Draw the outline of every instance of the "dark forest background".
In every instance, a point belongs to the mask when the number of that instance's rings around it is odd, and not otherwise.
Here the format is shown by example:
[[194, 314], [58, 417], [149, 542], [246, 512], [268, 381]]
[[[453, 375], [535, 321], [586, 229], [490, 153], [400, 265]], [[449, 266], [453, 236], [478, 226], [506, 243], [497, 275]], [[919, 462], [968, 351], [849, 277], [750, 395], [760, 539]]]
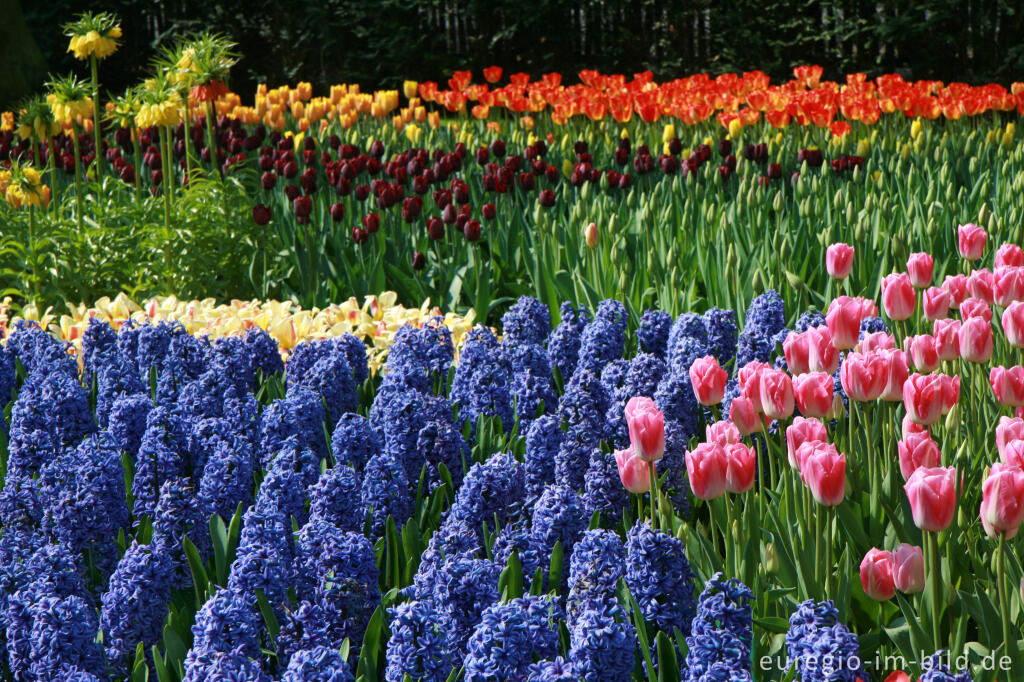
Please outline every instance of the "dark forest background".
[[825, 67], [826, 78], [839, 79], [847, 72], [899, 72], [908, 77], [976, 82], [1024, 80], [1024, 2], [995, 0], [878, 1], [856, 0], [579, 0], [570, 3], [557, 0], [231, 0], [0, 0], [0, 57], [5, 67], [0, 78], [0, 107], [7, 107], [43, 80], [47, 72], [64, 73], [76, 67], [59, 26], [84, 9], [113, 11], [122, 17], [125, 44], [115, 56], [102, 63], [103, 86], [115, 92], [138, 81], [157, 45], [186, 33], [207, 30], [223, 32], [238, 43], [243, 59], [233, 73], [231, 86], [247, 100], [257, 82], [277, 84], [308, 80], [323, 94], [331, 83], [358, 82], [366, 89], [400, 86], [402, 78], [444, 80], [455, 69], [471, 68], [480, 80], [480, 68], [493, 64], [536, 76], [551, 71], [563, 72], [568, 83], [582, 67], [629, 74], [650, 68], [658, 80], [704, 71], [712, 73], [761, 69], [775, 79], [788, 78], [793, 65], [815, 62]]

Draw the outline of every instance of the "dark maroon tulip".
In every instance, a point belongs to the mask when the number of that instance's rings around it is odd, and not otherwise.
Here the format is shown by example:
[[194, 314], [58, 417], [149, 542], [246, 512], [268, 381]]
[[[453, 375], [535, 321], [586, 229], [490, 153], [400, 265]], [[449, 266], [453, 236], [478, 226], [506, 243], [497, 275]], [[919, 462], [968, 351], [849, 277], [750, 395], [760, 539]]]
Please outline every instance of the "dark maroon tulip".
[[262, 204], [258, 204], [253, 207], [252, 212], [254, 222], [258, 225], [266, 225], [271, 219], [272, 214], [269, 208]]
[[534, 175], [526, 172], [521, 172], [518, 176], [519, 184], [524, 191], [531, 191], [534, 189], [535, 185]]
[[614, 155], [615, 163], [620, 166], [623, 166], [627, 164], [629, 159], [629, 151], [621, 147], [615, 150]]
[[444, 210], [447, 206], [451, 204], [452, 196], [450, 190], [445, 190], [435, 190], [432, 195], [436, 205], [440, 210]]
[[452, 180], [452, 191], [455, 202], [462, 204], [469, 202], [469, 188], [467, 183], [458, 179]]
[[340, 203], [335, 203], [330, 206], [330, 214], [333, 221], [337, 222], [341, 221], [344, 215], [344, 205]]
[[261, 185], [264, 190], [271, 190], [276, 186], [277, 179], [276, 175], [270, 171], [266, 171], [261, 176]]
[[732, 141], [728, 139], [723, 139], [718, 142], [718, 149], [719, 155], [723, 157], [727, 157], [732, 154]]
[[559, 169], [552, 164], [547, 167], [545, 171], [545, 176], [548, 182], [553, 184], [557, 182], [559, 174]]
[[365, 215], [364, 216], [362, 222], [366, 231], [371, 234], [378, 231], [380, 224], [380, 216], [376, 213], [370, 213]]
[[468, 216], [462, 213], [459, 213], [454, 223], [454, 229], [460, 232], [464, 230], [465, 226], [469, 220]]
[[294, 201], [301, 193], [300, 187], [290, 185], [285, 187], [285, 194], [289, 201]]
[[130, 164], [126, 164], [120, 171], [120, 176], [123, 182], [130, 184], [134, 184], [136, 180], [136, 175], [134, 165]]
[[351, 180], [343, 176], [338, 178], [336, 184], [334, 185], [336, 193], [340, 196], [347, 196], [352, 192]]
[[555, 196], [553, 190], [549, 189], [545, 189], [540, 192], [538, 198], [540, 204], [545, 207], [552, 207], [555, 202]]
[[369, 155], [374, 158], [379, 159], [383, 156], [384, 152], [384, 147], [382, 142], [378, 140], [374, 140], [371, 144], [368, 151]]
[[576, 155], [584, 154], [588, 153], [589, 149], [587, 141], [579, 140], [574, 143], [574, 151]]
[[411, 264], [413, 269], [418, 271], [424, 269], [426, 262], [426, 257], [422, 252], [416, 251], [412, 255], [411, 260]]
[[282, 173], [287, 179], [291, 179], [295, 178], [298, 174], [298, 168], [297, 164], [293, 161], [289, 161], [283, 165]]
[[670, 139], [668, 145], [669, 149], [669, 153], [673, 156], [678, 156], [682, 152], [683, 148], [682, 142], [679, 138], [675, 137]]
[[480, 223], [476, 220], [468, 220], [463, 229], [463, 233], [468, 241], [473, 242], [478, 241], [480, 237]]
[[366, 200], [369, 195], [370, 191], [369, 187], [366, 185], [357, 185], [354, 190], [354, 195], [357, 200], [361, 202]]
[[732, 172], [731, 168], [727, 165], [719, 165], [717, 170], [720, 178], [722, 181], [726, 181], [730, 176]]
[[797, 181], [798, 181], [800, 176], [800, 172], [798, 171], [794, 171], [791, 176], [791, 184], [795, 185]]
[[737, 159], [735, 155], [729, 154], [724, 159], [724, 165], [729, 166], [730, 170], [734, 172], [737, 166]]
[[454, 148], [454, 154], [463, 159], [466, 155], [467, 151], [465, 144], [462, 142], [457, 142]]
[[774, 180], [782, 178], [782, 172], [781, 165], [777, 163], [772, 163], [768, 165], [767, 174], [769, 178]]
[[490, 150], [493, 155], [499, 159], [504, 157], [506, 153], [506, 143], [501, 140], [494, 140], [490, 146]]
[[369, 237], [367, 231], [357, 226], [352, 228], [352, 236], [354, 241], [358, 244], [364, 243]]
[[455, 208], [454, 204], [446, 204], [442, 211], [442, 219], [444, 223], [449, 225], [454, 224], [457, 216], [457, 212]]
[[707, 161], [711, 158], [712, 151], [710, 146], [705, 144], [699, 144], [695, 149], [695, 153], [700, 160], [701, 164]]
[[631, 185], [631, 174], [625, 173], [619, 178], [618, 185], [619, 189], [628, 189]]
[[312, 210], [312, 199], [307, 196], [297, 196], [292, 202], [295, 215], [300, 219], [308, 218]]
[[847, 160], [841, 157], [836, 159], [831, 160], [830, 163], [832, 170], [836, 172], [844, 172], [847, 168]]
[[157, 169], [152, 171], [150, 175], [152, 185], [161, 185], [163, 178], [163, 174], [161, 170]]
[[476, 150], [475, 155], [475, 159], [478, 164], [482, 166], [488, 163], [489, 157], [489, 152], [487, 147], [481, 146]]
[[262, 171], [270, 171], [273, 167], [273, 158], [270, 156], [260, 155], [258, 165]]
[[422, 199], [418, 196], [412, 196], [404, 199], [402, 207], [402, 216], [406, 223], [411, 223], [419, 216], [422, 209]]
[[441, 219], [435, 216], [428, 219], [427, 222], [427, 231], [430, 238], [436, 240], [443, 238], [445, 232], [444, 225]]
[[490, 203], [484, 204], [481, 208], [481, 214], [483, 218], [487, 220], [491, 220], [495, 218], [496, 208], [494, 204]]

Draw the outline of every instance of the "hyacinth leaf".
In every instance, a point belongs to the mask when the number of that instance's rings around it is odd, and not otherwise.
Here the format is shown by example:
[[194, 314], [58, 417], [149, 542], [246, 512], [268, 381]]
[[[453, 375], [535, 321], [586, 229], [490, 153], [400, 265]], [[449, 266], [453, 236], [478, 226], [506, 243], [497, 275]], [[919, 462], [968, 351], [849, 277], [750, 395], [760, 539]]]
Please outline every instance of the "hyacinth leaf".
[[167, 667], [163, 657], [160, 653], [159, 648], [154, 644], [151, 649], [155, 672], [158, 682], [171, 682], [172, 678], [170, 672]]
[[[132, 492], [132, 483], [134, 478], [135, 470], [134, 460], [130, 454], [126, 452], [121, 455], [121, 461], [124, 474], [124, 479], [126, 495], [126, 504], [129, 509], [132, 509], [134, 504], [134, 496]], [[6, 455], [3, 462], [6, 464]], [[4, 450], [6, 454], [6, 447]]]
[[265, 594], [261, 588], [256, 588], [255, 593], [258, 606], [272, 641], [276, 640], [277, 636], [280, 631], [280, 626], [274, 611]]
[[193, 580], [194, 593], [195, 597], [195, 609], [198, 611], [205, 602], [209, 591], [209, 586], [210, 582], [207, 573], [197, 549], [187, 536], [182, 539], [183, 547], [190, 569]]
[[214, 556], [214, 565], [217, 584], [223, 586], [227, 584], [228, 573], [229, 565], [226, 560], [227, 554], [227, 530], [221, 517], [217, 514], [213, 514], [209, 521], [209, 526]]
[[386, 521], [383, 541], [385, 570], [382, 575], [384, 586], [388, 589], [401, 586], [401, 561], [397, 529], [393, 518], [389, 515]]
[[[166, 654], [165, 660], [175, 662], [180, 667], [185, 659], [188, 649], [178, 631], [169, 623], [164, 627], [162, 640]], [[172, 611], [171, 619], [173, 622], [175, 614]], [[188, 623], [191, 624], [191, 618]]]
[[344, 662], [348, 663], [349, 656], [351, 651], [351, 647], [350, 638], [346, 637], [342, 642], [339, 648], [339, 654]]
[[650, 652], [650, 643], [647, 626], [641, 609], [629, 590], [624, 578], [620, 578], [617, 589], [617, 593], [620, 603], [627, 605], [636, 631], [640, 650], [645, 664], [645, 669], [649, 671], [655, 670]]
[[562, 586], [563, 557], [563, 548], [561, 540], [557, 540], [552, 550], [549, 573], [549, 581], [548, 583], [549, 591], [555, 594], [559, 594]]
[[144, 646], [140, 641], [136, 647], [136, 655], [132, 667], [131, 678], [131, 682], [148, 682], [149, 670], [145, 659]]
[[[9, 455], [9, 439], [5, 429], [0, 429], [0, 487], [4, 486], [6, 482], [6, 478]], [[9, 415], [7, 418], [9, 424]]]
[[464, 670], [461, 666], [452, 671], [446, 680], [446, 682], [455, 682], [461, 678]]
[[679, 667], [675, 649], [671, 641], [664, 632], [658, 631], [656, 638], [656, 646], [658, 654], [658, 678], [659, 682], [679, 682]]
[[517, 551], [512, 551], [504, 568], [499, 577], [498, 589], [502, 602], [507, 602], [513, 599], [521, 597], [523, 593], [523, 583], [522, 566]]
[[364, 637], [356, 670], [368, 680], [377, 680], [377, 664], [381, 642], [384, 641], [385, 636], [384, 605], [378, 605], [370, 619]]

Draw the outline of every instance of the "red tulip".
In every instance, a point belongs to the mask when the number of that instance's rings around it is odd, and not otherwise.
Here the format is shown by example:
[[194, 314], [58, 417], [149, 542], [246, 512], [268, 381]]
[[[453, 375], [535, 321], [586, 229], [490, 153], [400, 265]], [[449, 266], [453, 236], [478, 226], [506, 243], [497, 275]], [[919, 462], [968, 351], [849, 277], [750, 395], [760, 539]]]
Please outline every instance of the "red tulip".
[[1009, 345], [1015, 348], [1024, 348], [1024, 302], [1012, 302], [1004, 311], [1001, 318], [1003, 330]]
[[809, 417], [826, 417], [832, 410], [834, 390], [834, 383], [832, 375], [822, 372], [811, 372], [793, 378], [793, 387], [796, 403], [800, 413]]
[[997, 269], [1001, 267], [1019, 267], [1024, 266], [1024, 251], [1018, 245], [1008, 243], [1000, 246], [996, 251], [993, 268]]
[[952, 299], [948, 291], [940, 287], [930, 287], [923, 292], [922, 299], [923, 310], [925, 319], [932, 320], [945, 319], [948, 315]]
[[810, 490], [816, 502], [824, 506], [838, 506], [845, 497], [846, 475], [846, 456], [836, 450], [834, 445], [817, 441], [809, 441], [802, 445], [799, 453], [801, 477]]
[[762, 431], [764, 427], [764, 422], [761, 416], [756, 410], [752, 400], [742, 396], [738, 396], [731, 401], [729, 419], [743, 436]]
[[893, 573], [894, 565], [892, 553], [873, 548], [865, 556], [860, 565], [860, 580], [865, 593], [871, 598], [877, 601], [885, 601], [891, 599], [895, 594], [895, 583]]
[[1019, 467], [998, 463], [993, 465], [983, 484], [983, 497], [980, 509], [980, 516], [987, 535], [992, 538], [998, 538], [1001, 532], [1008, 539], [1015, 537], [1024, 519], [1024, 471]]
[[959, 377], [953, 378], [943, 374], [912, 374], [903, 385], [903, 394], [905, 409], [912, 420], [920, 424], [929, 425], [933, 424], [956, 403], [959, 397]]
[[873, 401], [879, 398], [885, 390], [888, 380], [889, 363], [880, 350], [867, 353], [859, 353], [851, 352], [846, 356], [840, 369], [840, 376], [842, 385], [850, 400], [861, 402]]
[[916, 294], [910, 278], [906, 273], [897, 273], [886, 276], [881, 282], [883, 308], [890, 318], [897, 321], [909, 319], [913, 314], [916, 303]]
[[803, 443], [816, 441], [827, 442], [827, 431], [823, 423], [815, 418], [807, 418], [797, 416], [786, 430], [787, 453], [790, 466], [797, 470], [801, 470], [801, 461], [797, 456]]
[[630, 399], [626, 404], [625, 413], [631, 443], [634, 450], [641, 459], [650, 462], [654, 462], [662, 458], [665, 448], [664, 415], [650, 398], [638, 396]]
[[330, 206], [329, 211], [333, 221], [338, 222], [342, 220], [344, 215], [344, 205], [340, 203], [335, 203]]
[[989, 383], [998, 402], [1005, 406], [1024, 406], [1024, 367], [1018, 366], [1007, 368], [1000, 366], [990, 369]]
[[933, 276], [934, 258], [929, 254], [920, 252], [910, 254], [907, 264], [907, 268], [910, 280], [914, 287], [919, 288], [926, 288], [931, 284]]
[[961, 321], [950, 319], [940, 319], [933, 322], [933, 337], [935, 338], [937, 350], [941, 361], [949, 361], [958, 359], [960, 357], [959, 334], [961, 326]]
[[808, 348], [808, 340], [803, 333], [790, 332], [783, 342], [783, 350], [788, 369], [795, 377], [809, 371]]
[[913, 519], [916, 525], [923, 530], [934, 532], [940, 532], [949, 526], [954, 515], [956, 498], [955, 483], [956, 470], [953, 466], [947, 468], [937, 467], [931, 468], [923, 467], [917, 469], [907, 481], [904, 486], [911, 507]]
[[729, 422], [720, 420], [706, 426], [706, 442], [718, 444], [724, 446], [735, 444], [741, 442], [741, 432], [734, 424]]
[[761, 370], [759, 378], [759, 390], [762, 407], [765, 415], [771, 419], [785, 419], [792, 415], [795, 404], [792, 381], [789, 375], [785, 371], [770, 369]]
[[756, 452], [753, 448], [741, 443], [735, 443], [725, 447], [727, 464], [726, 479], [726, 491], [735, 494], [741, 494], [751, 489], [755, 481], [756, 467]]
[[502, 73], [502, 68], [499, 66], [491, 66], [483, 69], [483, 73], [485, 80], [489, 83], [496, 83], [501, 79]]
[[925, 570], [922, 547], [901, 543], [893, 553], [893, 575], [896, 589], [906, 594], [912, 594], [922, 592], [925, 586]]
[[253, 207], [252, 212], [254, 222], [258, 225], [265, 225], [270, 222], [272, 215], [269, 208], [262, 204], [258, 204]]
[[984, 250], [987, 234], [984, 229], [974, 224], [958, 225], [958, 246], [961, 257], [967, 260], [977, 260], [982, 257]]
[[929, 468], [941, 466], [941, 453], [938, 446], [927, 432], [910, 434], [897, 443], [900, 469], [905, 480], [909, 479], [917, 469], [922, 467]]
[[691, 490], [696, 497], [703, 500], [710, 500], [721, 496], [726, 491], [728, 467], [728, 463], [724, 447], [715, 444], [701, 443], [693, 450], [686, 454], [686, 466]]
[[993, 332], [990, 322], [981, 317], [972, 317], [963, 321], [959, 332], [959, 341], [961, 358], [969, 362], [980, 363], [988, 362], [991, 358], [993, 353]]
[[826, 268], [829, 275], [833, 278], [842, 280], [849, 276], [852, 268], [855, 251], [854, 247], [848, 245], [844, 243], [837, 243], [829, 246], [826, 251]]
[[934, 371], [939, 368], [941, 361], [938, 351], [938, 344], [932, 335], [921, 335], [917, 336], [909, 336], [904, 339], [904, 349], [917, 371], [926, 373]]
[[629, 492], [641, 494], [649, 491], [650, 485], [649, 463], [637, 456], [631, 447], [624, 450], [618, 450], [614, 453], [618, 470], [622, 484]]
[[689, 369], [689, 375], [694, 393], [700, 405], [710, 406], [719, 404], [722, 400], [728, 377], [727, 373], [719, 364], [715, 357], [710, 355], [694, 360]]

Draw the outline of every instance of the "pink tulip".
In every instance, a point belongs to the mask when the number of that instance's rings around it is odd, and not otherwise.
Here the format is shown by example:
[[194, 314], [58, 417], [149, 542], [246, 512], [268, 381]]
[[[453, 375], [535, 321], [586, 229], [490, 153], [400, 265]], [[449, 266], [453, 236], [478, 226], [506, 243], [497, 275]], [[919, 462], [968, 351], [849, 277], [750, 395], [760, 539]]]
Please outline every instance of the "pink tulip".
[[956, 275], [947, 275], [944, 279], [942, 287], [950, 294], [950, 302], [951, 308], [955, 307], [958, 308], [961, 302], [968, 297], [967, 281], [967, 277], [961, 273]]
[[934, 532], [939, 532], [948, 527], [952, 520], [956, 502], [955, 481], [956, 471], [954, 467], [944, 468], [940, 467], [928, 468], [923, 467], [916, 470], [905, 484], [904, 489], [908, 497], [915, 525], [923, 530]]
[[916, 294], [910, 278], [906, 273], [896, 273], [884, 277], [881, 284], [883, 309], [892, 320], [906, 320], [912, 316], [916, 305]]
[[1012, 302], [1024, 299], [1024, 267], [1000, 267], [993, 273], [994, 285], [994, 301], [996, 305], [1005, 308], [1009, 306]]
[[801, 465], [801, 476], [808, 487], [817, 503], [826, 506], [838, 506], [845, 497], [846, 475], [846, 457], [837, 451], [834, 445], [813, 441], [804, 444], [798, 456], [802, 458]]
[[959, 335], [961, 325], [961, 321], [950, 319], [934, 320], [933, 327], [933, 336], [936, 340], [936, 344], [940, 360], [943, 361], [951, 361], [960, 358]]
[[1024, 471], [1019, 467], [998, 463], [993, 465], [983, 484], [982, 493], [983, 497], [980, 509], [980, 516], [987, 535], [992, 538], [997, 538], [1002, 532], [1008, 540], [1014, 538], [1024, 520]]
[[1004, 332], [1009, 345], [1015, 348], [1024, 348], [1024, 302], [1012, 302], [1004, 311], [1001, 319]]
[[919, 424], [930, 425], [936, 423], [955, 403], [959, 396], [959, 376], [955, 380], [945, 374], [912, 374], [903, 385], [903, 397], [906, 410], [911, 419]]
[[902, 387], [909, 375], [909, 368], [907, 356], [903, 351], [892, 349], [873, 351], [881, 356], [885, 363], [885, 385], [879, 398], [884, 401], [891, 402], [900, 402], [902, 398]]
[[801, 414], [818, 418], [825, 417], [831, 412], [833, 404], [834, 384], [832, 375], [824, 372], [811, 372], [793, 378], [793, 389], [797, 406]]
[[629, 492], [641, 494], [650, 491], [650, 481], [649, 464], [635, 454], [634, 450], [630, 447], [623, 450], [615, 450], [615, 457], [621, 482]]
[[741, 443], [728, 445], [725, 449], [727, 462], [726, 483], [727, 492], [741, 494], [751, 489], [755, 481], [756, 467], [756, 452], [753, 448]]
[[948, 317], [951, 301], [951, 297], [948, 291], [939, 287], [930, 287], [923, 292], [922, 299], [924, 317], [929, 320], [933, 320], [944, 319]]
[[794, 469], [800, 470], [800, 461], [797, 455], [803, 443], [816, 441], [827, 442], [827, 430], [823, 423], [815, 418], [808, 418], [797, 416], [786, 430], [787, 453], [790, 466]]
[[824, 372], [833, 375], [839, 366], [839, 351], [833, 343], [833, 337], [827, 326], [809, 328], [803, 335], [807, 342], [807, 350], [808, 372]]
[[723, 446], [739, 443], [741, 442], [741, 433], [734, 424], [726, 421], [718, 421], [711, 424], [706, 425], [706, 441], [710, 443], [716, 443]]
[[986, 363], [991, 359], [993, 352], [993, 333], [991, 323], [980, 317], [972, 317], [963, 321], [959, 332], [959, 341], [961, 357], [966, 361], [977, 363]]
[[1001, 416], [995, 430], [995, 434], [997, 449], [1001, 457], [1006, 461], [1004, 451], [1007, 444], [1015, 440], [1024, 440], [1024, 418]]
[[970, 297], [964, 300], [960, 305], [960, 310], [961, 318], [965, 320], [976, 317], [981, 318], [988, 322], [991, 321], [993, 314], [989, 304], [979, 298]]
[[865, 593], [871, 598], [877, 601], [885, 601], [891, 599], [895, 594], [895, 585], [893, 572], [894, 566], [893, 556], [891, 552], [879, 550], [873, 547], [865, 556], [860, 565], [860, 580]]
[[1024, 406], [1024, 367], [1018, 366], [1007, 368], [999, 366], [990, 369], [989, 383], [998, 402], [1003, 405], [1016, 407]]
[[653, 462], [661, 459], [665, 449], [664, 416], [651, 399], [646, 397], [638, 396], [630, 399], [626, 404], [625, 413], [631, 444], [637, 456], [648, 462]]
[[763, 409], [760, 395], [760, 374], [763, 370], [772, 369], [771, 365], [757, 361], [750, 361], [738, 371], [738, 382], [742, 396], [749, 399], [757, 412], [763, 412]]
[[907, 264], [907, 268], [910, 280], [914, 287], [919, 288], [926, 288], [931, 284], [933, 276], [934, 259], [930, 254], [919, 252], [910, 254]]
[[938, 351], [938, 345], [935, 338], [931, 335], [908, 336], [904, 340], [904, 349], [917, 371], [926, 373], [934, 371], [939, 368], [941, 361]]
[[888, 378], [888, 361], [880, 354], [884, 351], [873, 351], [868, 353], [850, 353], [846, 356], [840, 369], [840, 376], [842, 385], [850, 400], [861, 402], [873, 401], [879, 398], [885, 390]]
[[700, 404], [707, 406], [712, 406], [721, 403], [728, 378], [726, 371], [721, 367], [715, 357], [708, 355], [694, 361], [689, 368], [689, 375], [695, 396]]
[[690, 487], [695, 496], [703, 500], [710, 500], [721, 496], [726, 491], [728, 464], [725, 449], [717, 444], [701, 443], [693, 450], [686, 454], [686, 464]]
[[908, 480], [919, 467], [931, 468], [941, 466], [941, 454], [938, 446], [928, 433], [914, 433], [897, 442], [899, 464], [904, 480]]
[[972, 271], [968, 277], [968, 290], [972, 297], [985, 301], [987, 305], [991, 305], [995, 299], [993, 274], [988, 269], [980, 269]]
[[867, 353], [874, 350], [891, 349], [895, 349], [895, 337], [888, 332], [871, 332], [865, 333], [858, 343], [857, 348], [858, 352], [863, 353]]
[[790, 332], [783, 342], [783, 350], [788, 369], [794, 377], [810, 371], [808, 356], [809, 352], [808, 345], [808, 338], [802, 333]]
[[836, 243], [829, 246], [826, 250], [826, 269], [829, 275], [833, 278], [841, 280], [846, 278], [851, 273], [855, 251], [853, 247], [843, 243]]
[[874, 302], [860, 297], [839, 296], [830, 303], [826, 318], [827, 325], [833, 337], [833, 345], [840, 350], [847, 350], [856, 346], [858, 342], [861, 321], [866, 317], [877, 316], [878, 310]]
[[760, 373], [760, 384], [759, 388], [763, 411], [768, 418], [777, 420], [786, 419], [792, 415], [795, 405], [792, 381], [789, 375], [782, 370], [766, 369]]
[[1007, 267], [1019, 267], [1024, 266], [1024, 251], [1018, 245], [1007, 243], [1002, 245], [997, 249], [994, 260], [994, 268]]
[[901, 422], [901, 430], [902, 438], [905, 440], [909, 439], [913, 434], [918, 434], [922, 433], [930, 435], [930, 427], [913, 421], [909, 414], [905, 414]]
[[893, 553], [893, 575], [896, 589], [906, 594], [912, 594], [922, 592], [925, 586], [925, 570], [922, 547], [901, 543]]
[[1004, 445], [1000, 453], [1002, 462], [1007, 465], [1020, 467], [1024, 470], [1024, 440], [1012, 440]]
[[974, 224], [971, 223], [958, 226], [958, 246], [961, 257], [967, 260], [977, 260], [981, 258], [983, 254], [987, 235], [984, 229]]
[[747, 435], [762, 431], [764, 427], [764, 422], [761, 416], [754, 408], [753, 402], [748, 398], [742, 396], [738, 396], [731, 401], [729, 419], [736, 427], [741, 435]]

